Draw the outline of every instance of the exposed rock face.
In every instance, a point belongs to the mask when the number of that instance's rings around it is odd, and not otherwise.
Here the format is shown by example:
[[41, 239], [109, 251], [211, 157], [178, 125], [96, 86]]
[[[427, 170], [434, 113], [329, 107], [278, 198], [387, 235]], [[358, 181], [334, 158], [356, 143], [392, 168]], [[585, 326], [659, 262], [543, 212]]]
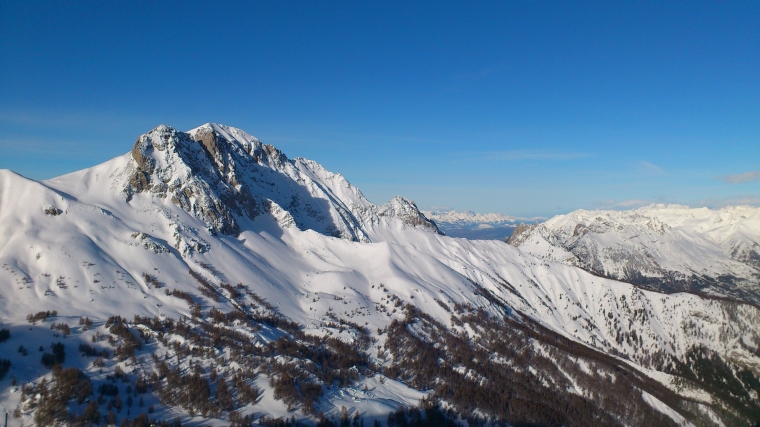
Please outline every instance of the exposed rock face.
[[[236, 235], [240, 230], [234, 215], [244, 215], [254, 218], [257, 214], [256, 205], [246, 188], [234, 185], [228, 174], [224, 174], [225, 168], [219, 168], [225, 160], [213, 135], [205, 134], [205, 142], [196, 141], [191, 135], [163, 125], [146, 134], [139, 137], [132, 151], [132, 156], [137, 166], [129, 181], [129, 188], [124, 192], [129, 200], [134, 193], [150, 192], [159, 197], [169, 198], [171, 202], [204, 221], [208, 226], [225, 234]], [[215, 149], [213, 156], [208, 147]]]
[[46, 215], [55, 216], [61, 215], [63, 212], [62, 210], [52, 206], [48, 206], [43, 210]]
[[517, 247], [527, 239], [532, 231], [539, 225], [537, 224], [529, 224], [519, 223], [515, 228], [512, 234], [507, 241], [507, 243]]
[[223, 163], [223, 159], [220, 153], [219, 141], [220, 137], [212, 128], [203, 128], [194, 134], [194, 139], [200, 142], [204, 147], [216, 164], [219, 165]]
[[135, 192], [149, 191], [152, 188], [150, 179], [155, 167], [155, 160], [148, 154], [153, 150], [153, 146], [148, 139], [141, 136], [136, 142], [131, 152], [134, 160], [138, 166], [129, 181]]
[[275, 202], [267, 199], [265, 206], [266, 206], [268, 211], [274, 218], [277, 222], [280, 227], [284, 229], [289, 228], [295, 226], [295, 220], [291, 214], [287, 211], [283, 209]]
[[145, 233], [140, 232], [136, 232], [131, 235], [131, 237], [137, 240], [136, 245], [141, 246], [145, 249], [151, 251], [156, 254], [163, 253], [168, 253], [170, 252], [168, 248], [157, 241], [151, 236]]
[[394, 216], [400, 219], [404, 224], [415, 227], [420, 227], [442, 235], [435, 222], [429, 219], [419, 210], [414, 202], [397, 195], [391, 201], [384, 205], [380, 206], [378, 214], [381, 216]]

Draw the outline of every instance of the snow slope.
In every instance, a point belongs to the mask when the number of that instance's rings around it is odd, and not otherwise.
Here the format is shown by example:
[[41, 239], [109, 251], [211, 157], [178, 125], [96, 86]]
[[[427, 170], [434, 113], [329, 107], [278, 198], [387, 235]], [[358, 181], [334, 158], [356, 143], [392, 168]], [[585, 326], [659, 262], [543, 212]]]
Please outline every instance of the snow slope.
[[[113, 315], [170, 318], [191, 317], [187, 303], [165, 293], [170, 288], [194, 294], [198, 285], [188, 274], [189, 269], [215, 286], [240, 283], [248, 286], [284, 316], [304, 326], [304, 332], [323, 336], [336, 316], [367, 327], [380, 346], [386, 338], [378, 331], [404, 316], [394, 300], [409, 302], [440, 323], [450, 325], [452, 315], [443, 305], [470, 304], [497, 315], [531, 320], [575, 342], [624, 359], [646, 374], [664, 357], [681, 358], [697, 344], [743, 366], [760, 366], [760, 311], [753, 306], [732, 304], [683, 293], [666, 295], [588, 273], [565, 262], [565, 255], [554, 256], [547, 242], [547, 253], [537, 252], [540, 241], [516, 248], [500, 241], [473, 241], [444, 236], [411, 202], [399, 197], [384, 205], [373, 205], [343, 178], [306, 159], [291, 159], [240, 130], [212, 123], [184, 133], [162, 125], [139, 138], [133, 151], [103, 164], [44, 182], [35, 182], [6, 170], [0, 171], [0, 323], [20, 329], [29, 313], [56, 309], [60, 319], [73, 325], [82, 315], [102, 321]], [[370, 419], [386, 417], [388, 411], [417, 400], [424, 394], [401, 383], [362, 379], [375, 394], [358, 393], [357, 389], [330, 392], [320, 409], [335, 415], [341, 406], [358, 409]], [[731, 250], [748, 247], [757, 230], [739, 217], [753, 214], [750, 209], [738, 208], [720, 213], [731, 233], [716, 226], [705, 232]], [[39, 366], [24, 368], [29, 360], [15, 357], [13, 374], [31, 381], [46, 372]], [[249, 413], [266, 411], [275, 416], [288, 415], [286, 408], [272, 409], [265, 380], [265, 399], [245, 410]], [[205, 297], [204, 308], [236, 309], [231, 298], [216, 302]], [[681, 222], [693, 228], [709, 222], [696, 216]], [[662, 219], [652, 231], [678, 229]], [[336, 335], [348, 343], [358, 338], [347, 330]], [[262, 330], [255, 338], [265, 344], [275, 339]], [[11, 393], [2, 396], [9, 408], [18, 404]], [[667, 208], [675, 225], [681, 208]], [[700, 249], [693, 257], [718, 254]], [[652, 375], [669, 387], [671, 382]], [[715, 263], [723, 269], [735, 265]]]

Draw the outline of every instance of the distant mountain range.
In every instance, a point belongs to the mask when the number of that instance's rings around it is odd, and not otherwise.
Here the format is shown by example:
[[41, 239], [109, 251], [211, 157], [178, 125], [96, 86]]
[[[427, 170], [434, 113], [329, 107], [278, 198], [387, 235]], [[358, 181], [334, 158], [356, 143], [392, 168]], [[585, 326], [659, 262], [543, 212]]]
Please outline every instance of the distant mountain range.
[[542, 217], [529, 218], [513, 217], [508, 215], [493, 213], [477, 213], [470, 211], [459, 212], [455, 210], [448, 210], [444, 211], [422, 211], [424, 215], [434, 221], [445, 234], [452, 237], [458, 237], [471, 239], [490, 240], [505, 240], [510, 237], [516, 225], [520, 223], [534, 223], [547, 219]]
[[555, 217], [543, 223], [521, 227], [508, 241], [524, 251], [540, 258], [577, 266], [598, 275], [625, 281], [650, 289], [669, 293], [681, 291], [697, 292], [760, 304], [760, 208], [748, 207], [729, 207], [718, 210], [703, 208], [696, 209], [675, 205], [652, 205], [647, 207], [626, 211], [591, 211], [581, 210]]
[[451, 238], [450, 227], [512, 227], [525, 220], [497, 215], [420, 212], [412, 201], [399, 196], [382, 205], [371, 204], [348, 180], [311, 160], [290, 157], [239, 129], [215, 123], [184, 132], [162, 125], [138, 137], [130, 152], [97, 166], [45, 181], [34, 181], [3, 169], [0, 175], [0, 405], [13, 411], [12, 425], [333, 425], [533, 425], [718, 426], [751, 425], [760, 419], [760, 310], [756, 305], [757, 211], [746, 207], [715, 211], [659, 206], [627, 212], [579, 212], [520, 227], [509, 241]]

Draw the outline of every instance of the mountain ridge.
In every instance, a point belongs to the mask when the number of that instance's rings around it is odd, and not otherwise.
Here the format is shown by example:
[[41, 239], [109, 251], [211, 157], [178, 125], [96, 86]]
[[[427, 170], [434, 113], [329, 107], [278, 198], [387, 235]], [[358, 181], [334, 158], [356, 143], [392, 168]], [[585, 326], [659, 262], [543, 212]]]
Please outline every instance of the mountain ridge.
[[535, 226], [523, 227], [510, 239], [510, 243], [534, 255], [581, 267], [596, 274], [630, 282], [652, 289], [669, 292], [680, 291], [701, 292], [717, 296], [738, 298], [758, 305], [760, 292], [760, 218], [760, 209], [747, 206], [730, 207], [714, 210], [676, 205], [653, 205], [628, 211], [593, 211], [581, 210], [558, 216]]
[[[437, 233], [437, 227], [421, 214], [413, 202], [398, 196], [386, 205], [373, 205], [341, 175], [329, 172], [316, 162], [301, 158], [290, 159], [273, 146], [261, 143], [258, 139], [237, 128], [208, 123], [184, 133], [162, 124], [138, 138], [131, 152], [131, 159], [115, 167], [122, 195], [128, 203], [135, 194], [147, 193], [164, 198], [204, 221], [210, 229], [233, 235], [239, 232], [238, 219], [243, 216], [253, 221], [274, 204], [289, 211], [298, 227], [305, 229], [314, 229], [324, 234], [360, 241], [369, 241], [364, 229], [380, 222], [380, 217], [396, 210], [405, 213], [406, 225], [423, 227]], [[47, 181], [54, 186], [64, 182], [66, 176]], [[291, 196], [290, 200], [282, 199], [280, 192]], [[326, 206], [314, 207], [318, 203]]]
[[[399, 197], [383, 205], [372, 205], [343, 178], [308, 160], [289, 159], [274, 149], [261, 149], [250, 136], [219, 125], [207, 125], [194, 133], [159, 127], [137, 139], [136, 150], [89, 169], [38, 183], [7, 171], [0, 171], [0, 265], [0, 322], [12, 332], [7, 348], [48, 346], [59, 339], [68, 349], [66, 365], [80, 370], [97, 387], [121, 371], [132, 388], [148, 383], [144, 398], [166, 420], [179, 416], [183, 422], [225, 424], [243, 416], [297, 417], [304, 422], [317, 422], [320, 412], [337, 420], [343, 405], [366, 420], [387, 422], [387, 414], [421, 400], [460, 412], [454, 419], [544, 424], [688, 425], [692, 422], [752, 420], [758, 392], [751, 381], [760, 374], [760, 311], [755, 307], [683, 294], [665, 295], [591, 274], [579, 268], [541, 257], [499, 241], [472, 241], [441, 236], [412, 202]], [[9, 373], [30, 391], [14, 393], [6, 377], [0, 397], [7, 407], [17, 407], [25, 424], [47, 414], [44, 403], [35, 398], [42, 377], [56, 385], [62, 380], [31, 356], [6, 352], [13, 364]], [[701, 370], [707, 357], [727, 384], [740, 384], [725, 392], [708, 381]], [[91, 346], [110, 355], [99, 362], [73, 353], [71, 342]], [[182, 391], [190, 384], [207, 384], [202, 412]], [[247, 188], [256, 211], [250, 216], [237, 199], [228, 206], [229, 195]], [[84, 415], [86, 403], [70, 403], [72, 417]], [[232, 407], [219, 390], [234, 384]]]

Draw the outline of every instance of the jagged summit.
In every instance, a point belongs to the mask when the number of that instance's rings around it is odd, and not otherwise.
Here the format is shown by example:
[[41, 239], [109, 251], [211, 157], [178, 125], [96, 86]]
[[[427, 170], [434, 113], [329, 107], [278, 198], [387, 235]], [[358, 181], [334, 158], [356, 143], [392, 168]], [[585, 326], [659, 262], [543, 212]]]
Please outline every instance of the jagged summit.
[[127, 182], [122, 192], [127, 201], [141, 193], [167, 199], [187, 212], [204, 221], [209, 228], [225, 234], [236, 235], [240, 232], [240, 219], [254, 220], [264, 213], [273, 213], [281, 217], [282, 212], [288, 212], [286, 223], [292, 223], [301, 229], [312, 229], [324, 234], [359, 241], [370, 241], [367, 228], [380, 222], [380, 217], [395, 211], [404, 223], [438, 232], [437, 227], [420, 213], [416, 206], [402, 198], [394, 199], [389, 205], [375, 206], [339, 174], [331, 173], [315, 162], [301, 158], [290, 159], [274, 146], [263, 143], [243, 130], [219, 124], [208, 123], [187, 132], [182, 132], [168, 126], [162, 125], [139, 137], [132, 150]]

